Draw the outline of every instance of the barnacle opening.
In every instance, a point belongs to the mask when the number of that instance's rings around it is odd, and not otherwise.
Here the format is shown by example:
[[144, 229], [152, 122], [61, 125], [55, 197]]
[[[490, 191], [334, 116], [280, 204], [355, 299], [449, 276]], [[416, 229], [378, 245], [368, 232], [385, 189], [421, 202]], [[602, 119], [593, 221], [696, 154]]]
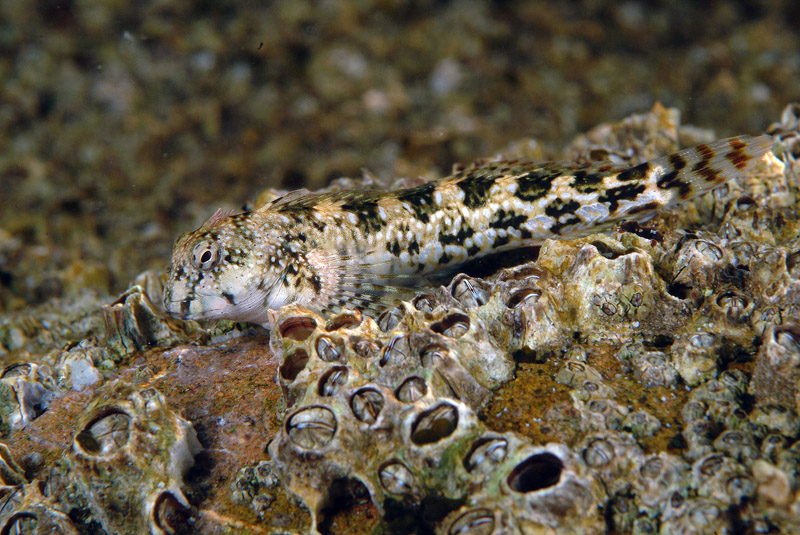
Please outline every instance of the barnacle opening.
[[786, 268], [789, 275], [794, 279], [800, 278], [800, 249], [789, 254], [785, 258]]
[[469, 473], [481, 466], [494, 466], [502, 462], [506, 458], [508, 447], [508, 442], [505, 438], [493, 437], [486, 437], [476, 440], [463, 462], [465, 468]]
[[422, 365], [427, 368], [433, 367], [448, 357], [449, 351], [446, 345], [434, 343], [427, 346], [420, 351], [420, 357]]
[[130, 429], [130, 416], [121, 410], [114, 408], [109, 408], [90, 421], [75, 437], [75, 443], [88, 455], [106, 455], [126, 445], [129, 439]]
[[385, 347], [378, 364], [382, 367], [390, 363], [397, 364], [406, 358], [411, 349], [409, 343], [407, 334], [394, 336]]
[[336, 394], [343, 385], [347, 383], [349, 371], [348, 366], [333, 366], [322, 375], [318, 382], [318, 393], [320, 396], [327, 397]]
[[494, 516], [491, 510], [484, 508], [469, 510], [461, 515], [452, 522], [448, 531], [448, 535], [489, 535], [494, 532], [495, 523]]
[[337, 429], [337, 422], [334, 413], [329, 409], [323, 406], [311, 406], [300, 409], [288, 418], [285, 425], [290, 439], [293, 443], [302, 448], [309, 450], [326, 446], [332, 441]]
[[448, 403], [443, 403], [419, 414], [412, 425], [411, 432], [411, 440], [414, 444], [423, 445], [434, 443], [444, 439], [451, 435], [457, 428], [459, 420], [459, 415], [456, 407]]
[[702, 460], [697, 468], [697, 472], [704, 477], [710, 477], [719, 472], [726, 462], [725, 456], [719, 453], [715, 453], [708, 456]]
[[382, 349], [380, 342], [373, 340], [364, 339], [353, 343], [351, 338], [352, 348], [356, 355], [365, 359], [372, 359], [378, 356]]
[[608, 259], [615, 259], [627, 253], [623, 252], [615, 251], [609, 244], [597, 240], [590, 243], [595, 247], [600, 255]]
[[462, 274], [455, 277], [451, 283], [451, 294], [464, 308], [471, 308], [485, 305], [488, 301], [490, 293], [485, 284], [478, 280], [469, 278], [467, 275]]
[[515, 308], [520, 305], [525, 303], [538, 301], [542, 293], [540, 290], [531, 288], [524, 288], [514, 292], [510, 297], [507, 303], [507, 308]]
[[394, 459], [383, 464], [379, 470], [379, 479], [384, 490], [390, 494], [414, 496], [417, 492], [417, 485], [416, 478], [412, 472], [402, 463]]
[[680, 282], [671, 282], [667, 287], [667, 293], [680, 300], [687, 299], [691, 294], [693, 287], [690, 285]]
[[326, 336], [318, 336], [315, 346], [317, 354], [321, 360], [328, 362], [336, 361], [341, 358], [342, 354], [341, 343]]
[[35, 514], [27, 512], [23, 512], [12, 515], [5, 524], [0, 532], [0, 535], [8, 535], [34, 533], [38, 526], [38, 520]]
[[298, 348], [293, 352], [286, 356], [280, 367], [280, 371], [281, 377], [287, 381], [294, 381], [302, 370], [306, 367], [309, 359], [308, 353], [303, 348]]
[[292, 316], [281, 322], [279, 326], [279, 331], [282, 338], [286, 338], [297, 341], [305, 341], [313, 332], [317, 328], [317, 323], [313, 318], [306, 316]]
[[354, 393], [350, 401], [350, 405], [353, 412], [357, 419], [363, 422], [371, 424], [375, 422], [384, 405], [383, 394], [372, 388], [362, 388]]
[[413, 298], [412, 302], [412, 306], [417, 310], [425, 312], [432, 312], [435, 307], [436, 303], [436, 297], [430, 294], [420, 294]]
[[754, 207], [757, 203], [755, 199], [749, 196], [740, 196], [736, 201], [737, 209], [740, 211], [745, 212], [749, 210]]
[[716, 300], [717, 304], [722, 308], [729, 312], [739, 313], [749, 306], [749, 300], [743, 295], [734, 291], [728, 291], [719, 295]]
[[362, 320], [360, 314], [342, 313], [330, 318], [326, 324], [325, 329], [329, 332], [344, 329], [353, 329], [359, 326]]
[[470, 318], [464, 314], [454, 313], [445, 317], [441, 320], [430, 325], [430, 329], [434, 332], [453, 338], [457, 338], [463, 336], [470, 328]]
[[384, 312], [378, 316], [377, 322], [380, 329], [384, 332], [388, 332], [398, 325], [405, 315], [405, 308], [401, 305], [397, 306]]
[[694, 243], [694, 249], [702, 255], [714, 262], [718, 262], [724, 258], [724, 251], [718, 245], [706, 240], [696, 240]]
[[153, 520], [157, 527], [166, 533], [177, 534], [189, 533], [187, 523], [191, 515], [189, 510], [175, 498], [172, 493], [164, 491], [156, 499], [153, 511]]
[[662, 458], [655, 456], [646, 461], [640, 468], [639, 471], [643, 478], [651, 480], [655, 480], [661, 474], [664, 469], [665, 464]]
[[[524, 264], [513, 268], [501, 274], [500, 280], [514, 280], [535, 282], [541, 280], [546, 277], [546, 271], [541, 267], [529, 264]], [[537, 246], [535, 249], [539, 249]]]
[[29, 376], [32, 368], [30, 364], [22, 362], [19, 362], [8, 365], [4, 370], [0, 378], [25, 377]]
[[555, 455], [550, 453], [542, 453], [532, 455], [520, 463], [512, 470], [507, 479], [507, 483], [512, 490], [521, 493], [529, 493], [557, 485], [564, 469], [564, 465], [561, 459]]
[[398, 400], [407, 403], [414, 403], [425, 395], [428, 389], [426, 383], [423, 378], [416, 376], [412, 376], [404, 381], [398, 388], [395, 393]]
[[19, 508], [22, 503], [23, 496], [22, 485], [11, 486], [7, 485], [0, 485], [0, 518], [6, 514]]
[[606, 466], [610, 464], [616, 456], [613, 445], [603, 438], [599, 438], [593, 440], [588, 444], [583, 453], [584, 460], [589, 467], [598, 468]]

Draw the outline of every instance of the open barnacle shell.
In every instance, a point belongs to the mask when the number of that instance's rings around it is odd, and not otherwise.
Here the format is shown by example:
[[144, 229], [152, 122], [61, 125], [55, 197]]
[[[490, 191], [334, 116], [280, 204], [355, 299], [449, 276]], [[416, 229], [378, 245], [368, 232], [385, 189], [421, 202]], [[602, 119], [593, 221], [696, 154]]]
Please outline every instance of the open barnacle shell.
[[126, 533], [149, 533], [155, 535], [172, 533], [189, 515], [190, 505], [181, 490], [183, 476], [193, 463], [194, 455], [201, 449], [190, 423], [176, 415], [169, 409], [163, 396], [153, 388], [141, 390], [120, 381], [112, 381], [101, 388], [80, 418], [78, 430], [74, 437], [69, 459], [71, 472], [80, 490], [106, 531]]

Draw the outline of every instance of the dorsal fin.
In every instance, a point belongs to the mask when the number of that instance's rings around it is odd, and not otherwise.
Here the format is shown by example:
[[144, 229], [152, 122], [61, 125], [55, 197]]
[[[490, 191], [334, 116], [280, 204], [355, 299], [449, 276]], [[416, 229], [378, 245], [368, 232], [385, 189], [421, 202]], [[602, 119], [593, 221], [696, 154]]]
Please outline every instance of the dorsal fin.
[[205, 230], [211, 228], [215, 224], [221, 220], [229, 216], [233, 213], [233, 210], [223, 210], [222, 208], [218, 208], [201, 226], [198, 230]]
[[268, 206], [271, 208], [290, 204], [298, 199], [305, 198], [310, 196], [313, 194], [309, 190], [305, 188], [301, 188], [290, 192], [272, 201]]

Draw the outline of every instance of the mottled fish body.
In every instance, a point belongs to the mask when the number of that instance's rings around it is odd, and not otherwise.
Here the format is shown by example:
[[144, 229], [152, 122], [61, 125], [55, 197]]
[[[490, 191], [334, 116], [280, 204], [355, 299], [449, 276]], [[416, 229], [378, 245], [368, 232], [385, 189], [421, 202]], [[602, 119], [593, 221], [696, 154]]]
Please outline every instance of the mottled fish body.
[[704, 144], [632, 167], [533, 162], [522, 160], [494, 162], [468, 168], [442, 179], [402, 191], [348, 191], [320, 194], [294, 192], [252, 211], [226, 216], [215, 214], [199, 229], [177, 239], [164, 296], [165, 308], [176, 317], [196, 319], [228, 319], [268, 324], [268, 311], [292, 302], [322, 312], [354, 307], [375, 314], [392, 298], [403, 294], [397, 288], [412, 286], [425, 277], [491, 253], [538, 244], [549, 238], [574, 238], [607, 228], [623, 219], [645, 219], [661, 209], [706, 192], [740, 174], [745, 173], [772, 148], [772, 139], [766, 135], [757, 137], [741, 136]]

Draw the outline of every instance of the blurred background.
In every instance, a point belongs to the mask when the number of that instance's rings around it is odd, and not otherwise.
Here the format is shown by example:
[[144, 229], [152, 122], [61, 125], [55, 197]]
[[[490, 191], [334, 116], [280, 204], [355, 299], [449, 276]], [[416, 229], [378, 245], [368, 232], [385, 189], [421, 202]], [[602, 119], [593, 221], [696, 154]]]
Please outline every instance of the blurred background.
[[0, 0], [0, 314], [91, 288], [101, 293], [122, 291], [139, 271], [166, 267], [177, 234], [197, 228], [217, 207], [239, 207], [265, 188], [318, 188], [341, 176], [361, 176], [363, 168], [383, 178], [446, 175], [452, 165], [488, 156], [521, 137], [535, 139], [550, 158], [575, 135], [602, 122], [649, 110], [655, 101], [681, 109], [683, 122], [714, 130], [718, 136], [762, 132], [787, 103], [800, 98], [800, 4], [793, 0], [731, 1], [463, 1], [339, 0], [258, 2], [149, 0]]

